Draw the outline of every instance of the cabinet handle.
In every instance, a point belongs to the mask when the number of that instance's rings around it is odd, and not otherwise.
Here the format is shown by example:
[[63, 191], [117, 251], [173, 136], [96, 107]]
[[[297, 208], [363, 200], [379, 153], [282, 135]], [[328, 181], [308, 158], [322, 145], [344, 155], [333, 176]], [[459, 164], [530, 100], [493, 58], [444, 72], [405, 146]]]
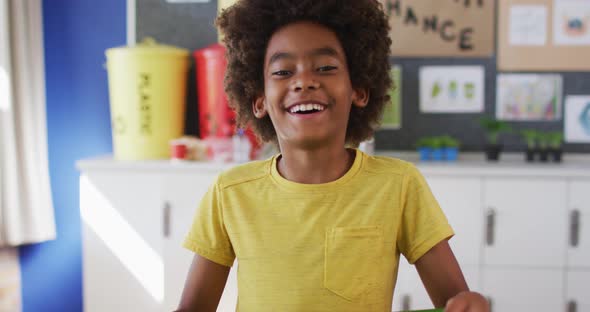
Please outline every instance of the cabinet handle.
[[495, 224], [496, 213], [494, 209], [493, 208], [489, 208], [486, 219], [486, 243], [488, 246], [492, 246], [494, 244]]
[[575, 209], [571, 211], [570, 216], [570, 243], [571, 247], [577, 247], [579, 243], [580, 220], [580, 211]]
[[569, 312], [577, 312], [577, 305], [576, 301], [573, 300], [569, 300], [567, 306], [566, 311]]
[[407, 294], [402, 297], [402, 310], [407, 311], [409, 311], [411, 308], [411, 299], [410, 295], [407, 295]]
[[167, 238], [170, 236], [170, 221], [171, 211], [171, 207], [170, 203], [166, 201], [164, 204], [163, 211], [163, 236]]

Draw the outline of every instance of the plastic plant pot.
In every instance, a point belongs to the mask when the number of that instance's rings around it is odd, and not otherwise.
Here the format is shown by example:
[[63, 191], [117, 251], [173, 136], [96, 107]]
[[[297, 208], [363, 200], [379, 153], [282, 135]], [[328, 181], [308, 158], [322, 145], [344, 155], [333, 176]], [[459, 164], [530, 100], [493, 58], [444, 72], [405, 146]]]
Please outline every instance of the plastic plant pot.
[[437, 149], [433, 149], [432, 154], [432, 160], [439, 161], [443, 160], [444, 152], [442, 148], [435, 148]]
[[447, 161], [456, 161], [458, 157], [458, 148], [454, 147], [448, 147], [444, 149], [444, 159]]
[[432, 148], [426, 147], [419, 147], [418, 150], [420, 156], [420, 160], [423, 161], [427, 161], [431, 160]]

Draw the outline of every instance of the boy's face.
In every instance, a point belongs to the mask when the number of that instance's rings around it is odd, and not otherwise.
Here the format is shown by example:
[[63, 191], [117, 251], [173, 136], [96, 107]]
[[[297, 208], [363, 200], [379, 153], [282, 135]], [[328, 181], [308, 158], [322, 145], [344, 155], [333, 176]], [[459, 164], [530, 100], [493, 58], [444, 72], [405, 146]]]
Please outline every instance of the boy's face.
[[344, 144], [351, 105], [365, 107], [369, 98], [365, 90], [353, 90], [347, 66], [346, 55], [335, 33], [320, 25], [308, 22], [300, 22], [285, 26], [274, 33], [269, 41], [265, 56], [264, 67], [264, 94], [253, 103], [254, 113], [258, 119], [269, 115], [275, 129], [281, 149], [287, 146], [307, 148], [329, 144]]

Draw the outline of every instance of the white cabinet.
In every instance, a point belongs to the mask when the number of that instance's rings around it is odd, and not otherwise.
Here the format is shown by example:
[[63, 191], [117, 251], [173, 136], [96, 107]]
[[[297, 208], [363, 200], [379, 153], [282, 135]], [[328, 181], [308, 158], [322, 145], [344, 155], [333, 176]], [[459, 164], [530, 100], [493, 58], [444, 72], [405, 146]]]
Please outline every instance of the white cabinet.
[[566, 204], [567, 184], [565, 179], [545, 179], [533, 178], [485, 178], [484, 183], [484, 211], [487, 220], [486, 227], [486, 240], [483, 261], [483, 265], [504, 265], [541, 268], [545, 267], [558, 268], [565, 267], [566, 244], [564, 235], [567, 231]]
[[565, 234], [567, 230], [567, 182], [564, 178], [546, 179], [531, 177], [526, 179], [522, 178], [504, 177], [500, 178], [485, 178], [484, 183], [484, 206], [486, 222], [486, 232], [482, 271], [483, 294], [491, 298], [494, 311], [563, 311], [564, 303], [563, 293], [566, 247]]
[[398, 311], [414, 309], [425, 309], [432, 308], [432, 303], [428, 295], [414, 266], [409, 264], [403, 257], [399, 262], [399, 267], [397, 280], [393, 300], [393, 311]]
[[558, 269], [505, 268], [500, 268], [484, 267], [482, 271], [483, 294], [490, 299], [492, 312], [532, 311], [543, 312], [555, 312], [564, 311], [565, 303], [563, 296], [564, 275], [562, 270]]
[[[191, 225], [201, 199], [215, 178], [217, 173], [212, 171], [199, 174], [192, 172], [183, 172], [167, 173], [164, 177], [162, 199], [164, 203], [164, 252], [163, 256], [165, 265], [165, 299], [162, 311], [172, 311], [178, 306], [187, 274], [194, 255], [194, 253], [186, 249], [182, 245]], [[236, 275], [237, 269], [236, 263], [234, 263], [217, 311], [234, 311], [237, 301], [237, 279]]]
[[[173, 311], [178, 305], [186, 277], [194, 254], [181, 246], [185, 238], [202, 197], [221, 169], [201, 168], [186, 170], [166, 164], [168, 170], [128, 168], [87, 169], [80, 177], [80, 206], [83, 225], [83, 262], [84, 308], [85, 312], [122, 311]], [[237, 299], [236, 265], [231, 270], [218, 311], [234, 311]]]
[[[467, 282], [471, 290], [480, 291], [479, 266], [481, 256], [483, 237], [483, 222], [481, 206], [481, 177], [457, 177], [433, 175], [425, 175], [426, 180], [454, 230], [456, 234], [449, 242], [454, 253], [461, 267]], [[393, 311], [425, 309], [432, 308], [432, 303], [426, 291], [414, 266], [408, 264], [405, 259], [400, 259], [400, 266], [394, 295], [393, 306]]]
[[432, 192], [448, 219], [456, 234], [449, 242], [457, 259], [461, 266], [472, 265], [479, 265], [483, 238], [483, 222], [481, 204], [481, 179], [478, 177], [454, 177], [430, 175], [425, 175]]
[[590, 269], [590, 184], [590, 180], [571, 180], [569, 187], [569, 202], [568, 217], [569, 221], [568, 236], [568, 252], [567, 250], [568, 267], [579, 268], [585, 268]]
[[[402, 259], [401, 258], [396, 287], [394, 292], [393, 307], [393, 311], [412, 310], [432, 309], [433, 305], [416, 270], [415, 266], [408, 264], [406, 260]], [[476, 266], [462, 266], [462, 270], [467, 283], [472, 291], [480, 291], [480, 285], [479, 268]]]
[[574, 312], [586, 312], [590, 311], [590, 297], [588, 294], [588, 284], [590, 281], [590, 271], [585, 271], [571, 270], [567, 272], [566, 293], [566, 302], [567, 308], [559, 311]]
[[160, 198], [160, 190], [156, 175], [133, 172], [115, 172], [93, 172], [80, 176], [80, 203], [82, 223], [83, 249], [83, 278], [84, 310], [89, 312], [118, 311], [158, 311], [158, 305], [164, 298], [164, 265], [162, 257], [163, 244], [161, 228], [162, 210]]

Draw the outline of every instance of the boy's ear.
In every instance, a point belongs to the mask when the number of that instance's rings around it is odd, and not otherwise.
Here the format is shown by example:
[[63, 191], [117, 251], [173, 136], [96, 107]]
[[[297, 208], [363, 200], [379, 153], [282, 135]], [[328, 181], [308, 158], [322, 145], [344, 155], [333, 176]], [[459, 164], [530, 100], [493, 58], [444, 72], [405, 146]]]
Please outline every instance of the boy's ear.
[[367, 106], [369, 99], [369, 90], [365, 88], [356, 88], [358, 89], [354, 89], [352, 99], [353, 105], [357, 107], [363, 108]]
[[265, 107], [265, 100], [264, 96], [259, 96], [253, 101], [252, 106], [253, 112], [256, 118], [260, 119], [263, 118], [267, 115], [267, 111]]

